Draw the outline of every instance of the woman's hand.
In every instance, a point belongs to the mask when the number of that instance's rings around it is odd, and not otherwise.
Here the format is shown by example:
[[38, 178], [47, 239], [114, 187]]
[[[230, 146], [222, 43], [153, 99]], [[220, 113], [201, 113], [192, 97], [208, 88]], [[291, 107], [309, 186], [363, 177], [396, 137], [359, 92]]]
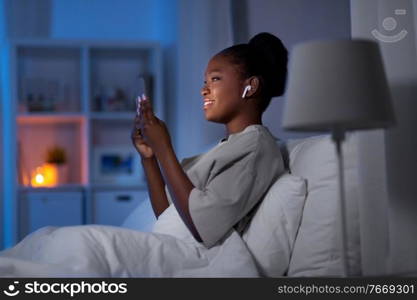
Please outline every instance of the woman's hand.
[[142, 122], [140, 117], [136, 115], [134, 125], [132, 129], [131, 135], [131, 139], [133, 144], [135, 148], [141, 156], [143, 158], [150, 158], [154, 157], [154, 153], [152, 149], [145, 141], [142, 134], [141, 123]]
[[202, 240], [195, 226], [191, 217], [188, 202], [189, 196], [194, 186], [188, 176], [183, 169], [177, 158], [173, 149], [168, 131], [165, 123], [157, 118], [154, 114], [151, 106], [148, 100], [142, 101], [140, 106], [141, 126], [142, 133], [146, 142], [153, 150], [160, 166], [162, 172], [172, 196], [173, 202], [181, 217], [185, 224], [197, 241], [202, 242]]
[[141, 129], [143, 137], [147, 145], [149, 145], [157, 156], [172, 147], [169, 133], [166, 126], [164, 122], [156, 117], [153, 112], [152, 108], [148, 99], [146, 99], [141, 101], [140, 109], [141, 123]]

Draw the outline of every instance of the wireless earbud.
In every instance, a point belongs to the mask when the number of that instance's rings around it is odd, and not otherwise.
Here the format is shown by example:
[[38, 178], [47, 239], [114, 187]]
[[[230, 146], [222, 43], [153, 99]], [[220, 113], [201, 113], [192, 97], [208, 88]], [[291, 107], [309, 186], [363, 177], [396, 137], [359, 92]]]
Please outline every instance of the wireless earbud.
[[245, 98], [247, 92], [251, 90], [251, 86], [249, 85], [247, 85], [244, 90], [242, 96], [242, 98]]

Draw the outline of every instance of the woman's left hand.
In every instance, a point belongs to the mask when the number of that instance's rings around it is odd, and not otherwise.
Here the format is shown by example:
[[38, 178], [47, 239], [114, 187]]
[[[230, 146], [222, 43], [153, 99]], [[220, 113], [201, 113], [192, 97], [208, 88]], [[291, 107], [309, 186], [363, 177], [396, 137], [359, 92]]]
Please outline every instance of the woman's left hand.
[[142, 117], [141, 122], [142, 133], [145, 140], [152, 148], [157, 156], [163, 151], [169, 149], [169, 147], [172, 147], [169, 133], [167, 128], [164, 122], [156, 117], [153, 112], [151, 105], [148, 99], [146, 99], [141, 101], [140, 109], [140, 113]]

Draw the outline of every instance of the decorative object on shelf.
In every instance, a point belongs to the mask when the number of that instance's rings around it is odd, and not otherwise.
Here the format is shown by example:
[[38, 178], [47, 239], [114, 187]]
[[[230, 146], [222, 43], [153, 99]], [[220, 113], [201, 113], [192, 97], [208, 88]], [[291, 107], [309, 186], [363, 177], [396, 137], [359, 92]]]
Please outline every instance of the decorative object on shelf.
[[[142, 95], [146, 90], [146, 94], [152, 99], [152, 83], [151, 76], [147, 74], [140, 74], [131, 82], [124, 85], [108, 83], [102, 83], [95, 86], [92, 103], [96, 111], [100, 112], [131, 111], [135, 111], [136, 107], [135, 101], [138, 95]], [[138, 79], [139, 78], [143, 79], [143, 84], [139, 84]]]
[[56, 176], [57, 176], [56, 180], [58, 184], [63, 184], [68, 183], [68, 171], [67, 156], [66, 151], [63, 147], [57, 146], [53, 146], [55, 147], [52, 147], [47, 150], [46, 159], [46, 163], [51, 165], [55, 167], [56, 171]]
[[22, 79], [22, 82], [20, 90], [20, 102], [27, 108], [19, 108], [21, 112], [27, 111], [32, 112], [61, 111], [65, 109], [68, 104], [65, 100], [68, 96], [68, 84], [55, 79], [36, 77], [27, 77]]
[[98, 91], [94, 96], [94, 104], [98, 112], [99, 111], [125, 111], [129, 110], [128, 106], [127, 88], [116, 87], [111, 89], [107, 88], [100, 87]]
[[386, 128], [394, 124], [394, 116], [389, 89], [378, 44], [373, 41], [361, 40], [335, 40], [333, 41], [313, 41], [296, 46], [293, 51], [290, 67], [285, 110], [284, 108], [283, 128], [287, 130], [300, 131], [311, 131], [315, 132], [330, 131], [335, 145], [338, 161], [340, 231], [341, 235], [341, 255], [343, 262], [344, 275], [349, 277], [350, 273], [347, 249], [347, 239], [346, 208], [344, 186], [344, 173], [342, 149], [342, 143], [345, 137], [345, 132], [354, 130]]
[[143, 179], [142, 172], [140, 165], [139, 156], [132, 146], [96, 146], [94, 150], [93, 169], [94, 183], [105, 184], [140, 185]]
[[124, 89], [117, 87], [119, 88], [115, 88], [113, 92], [109, 98], [107, 104], [108, 102], [108, 110], [111, 111], [123, 111], [127, 110], [128, 100], [128, 99], [124, 90]]
[[31, 186], [36, 187], [53, 187], [57, 185], [58, 183], [58, 177], [56, 165], [47, 163], [46, 163], [41, 166], [37, 167], [32, 173], [31, 180]]

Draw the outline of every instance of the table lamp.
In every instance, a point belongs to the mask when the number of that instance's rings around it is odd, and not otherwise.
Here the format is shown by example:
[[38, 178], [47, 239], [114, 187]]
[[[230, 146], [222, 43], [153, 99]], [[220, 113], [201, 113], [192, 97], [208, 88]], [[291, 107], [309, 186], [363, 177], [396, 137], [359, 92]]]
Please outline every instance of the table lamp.
[[386, 128], [394, 124], [394, 118], [389, 89], [378, 44], [369, 40], [332, 40], [328, 41], [312, 41], [295, 46], [290, 60], [288, 86], [283, 117], [283, 128], [292, 131], [298, 131], [331, 132], [332, 139], [335, 143], [338, 162], [338, 169], [341, 228], [341, 252], [344, 276], [349, 276], [349, 270], [347, 254], [346, 206], [345, 199], [343, 171], [343, 156], [341, 147], [346, 131], [366, 129]]

